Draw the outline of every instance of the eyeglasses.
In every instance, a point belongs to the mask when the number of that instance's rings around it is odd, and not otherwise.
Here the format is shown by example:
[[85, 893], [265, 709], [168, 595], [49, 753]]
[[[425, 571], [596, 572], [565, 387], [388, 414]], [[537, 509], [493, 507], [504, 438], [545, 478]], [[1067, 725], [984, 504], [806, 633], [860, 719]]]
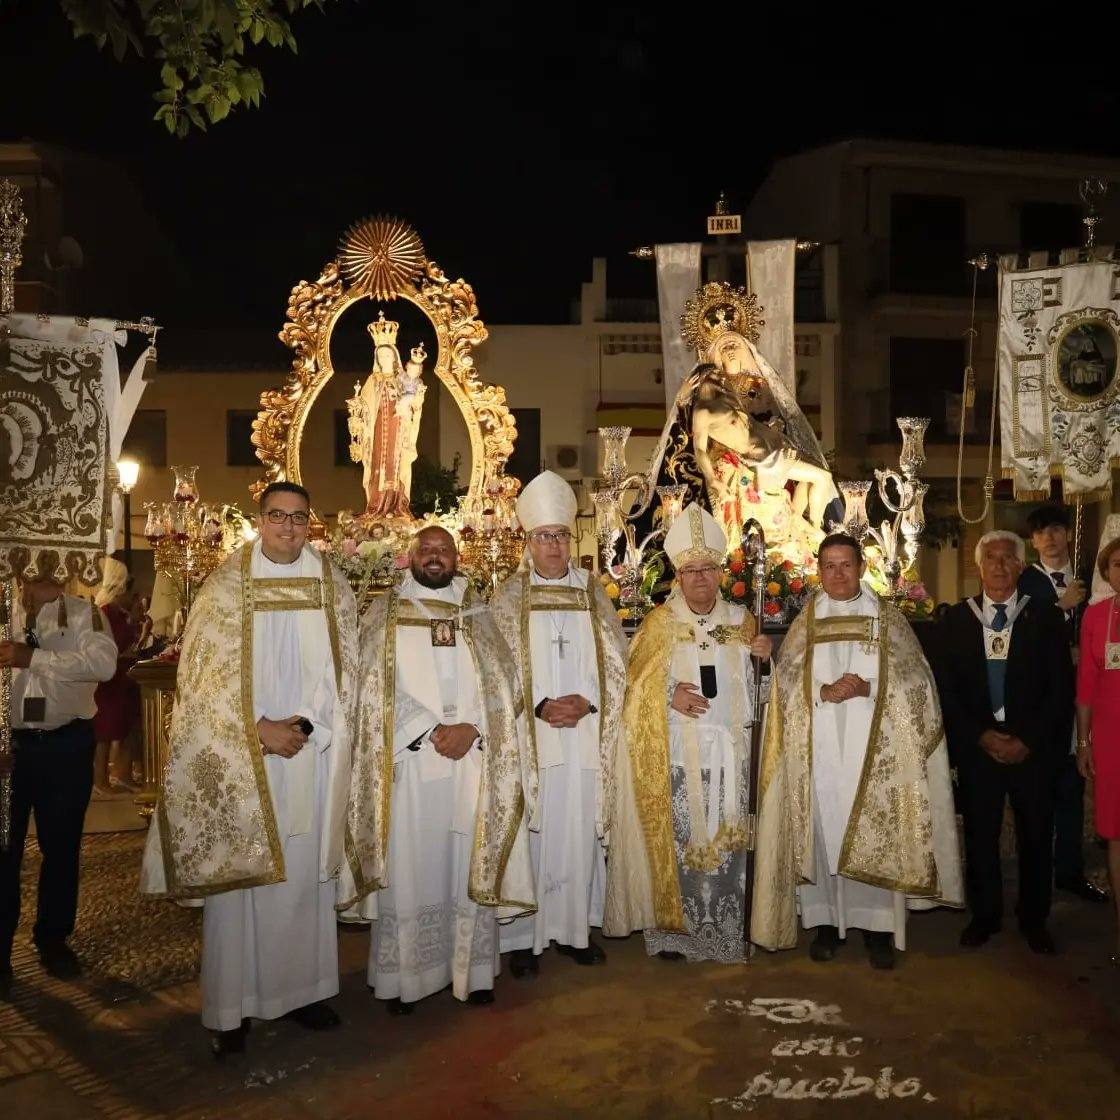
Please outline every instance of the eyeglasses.
[[530, 539], [537, 542], [548, 545], [555, 544], [564, 544], [570, 541], [572, 534], [567, 530], [555, 532], [538, 532], [530, 534]]
[[678, 570], [678, 575], [689, 577], [709, 577], [719, 572], [719, 569], [714, 566], [705, 566], [707, 567], [693, 568], [686, 567]]
[[304, 511], [287, 512], [277, 509], [270, 509], [263, 515], [272, 525], [280, 525], [289, 520], [297, 527], [306, 527], [309, 522], [309, 514]]

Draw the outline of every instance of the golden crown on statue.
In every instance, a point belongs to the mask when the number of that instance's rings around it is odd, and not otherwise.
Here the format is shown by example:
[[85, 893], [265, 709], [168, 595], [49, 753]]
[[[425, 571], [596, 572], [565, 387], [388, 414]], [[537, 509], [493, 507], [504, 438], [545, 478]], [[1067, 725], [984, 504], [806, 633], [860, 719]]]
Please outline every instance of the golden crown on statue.
[[686, 303], [681, 319], [682, 339], [702, 356], [723, 333], [734, 332], [757, 344], [764, 321], [756, 295], [741, 287], [734, 287], [730, 283], [713, 281], [706, 284]]
[[376, 322], [370, 325], [369, 330], [375, 345], [395, 345], [400, 323], [385, 319], [384, 311], [380, 311]]

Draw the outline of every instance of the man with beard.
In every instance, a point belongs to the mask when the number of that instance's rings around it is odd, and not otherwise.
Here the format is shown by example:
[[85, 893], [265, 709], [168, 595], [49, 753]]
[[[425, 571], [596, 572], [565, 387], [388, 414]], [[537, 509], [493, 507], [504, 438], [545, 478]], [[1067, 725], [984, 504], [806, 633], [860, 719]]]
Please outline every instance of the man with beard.
[[379, 598], [363, 617], [360, 634], [361, 700], [348, 820], [348, 856], [340, 884], [340, 903], [374, 920], [368, 967], [369, 989], [397, 1015], [410, 1013], [417, 1001], [451, 984], [455, 997], [476, 1005], [493, 1003], [493, 982], [499, 970], [497, 921], [535, 909], [526, 828], [536, 789], [535, 769], [522, 764], [523, 715], [512, 658], [489, 613], [458, 571], [455, 540], [444, 528], [427, 527], [415, 535], [410, 548], [410, 566], [397, 587]]

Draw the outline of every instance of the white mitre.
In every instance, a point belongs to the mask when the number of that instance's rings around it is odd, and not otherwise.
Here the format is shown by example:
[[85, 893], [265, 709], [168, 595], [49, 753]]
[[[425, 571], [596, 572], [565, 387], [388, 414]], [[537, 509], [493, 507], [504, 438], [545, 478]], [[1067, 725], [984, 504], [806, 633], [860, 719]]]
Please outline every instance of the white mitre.
[[726, 550], [726, 536], [716, 520], [710, 513], [694, 502], [686, 507], [673, 523], [665, 537], [664, 549], [674, 567], [679, 570], [683, 565], [691, 561], [709, 561], [718, 565], [722, 563]]
[[526, 535], [541, 526], [563, 525], [573, 529], [579, 507], [571, 484], [555, 473], [546, 470], [529, 482], [518, 498], [516, 504], [516, 515]]

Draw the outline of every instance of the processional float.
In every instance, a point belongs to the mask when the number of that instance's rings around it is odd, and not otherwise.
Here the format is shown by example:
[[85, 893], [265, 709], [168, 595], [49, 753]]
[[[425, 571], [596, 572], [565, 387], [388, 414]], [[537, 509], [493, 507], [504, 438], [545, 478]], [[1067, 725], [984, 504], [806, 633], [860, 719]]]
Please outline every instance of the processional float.
[[[363, 466], [364, 509], [341, 513], [332, 530], [313, 509], [313, 535], [319, 536], [352, 583], [362, 605], [392, 582], [393, 564], [408, 538], [425, 523], [442, 524], [458, 537], [464, 565], [485, 589], [515, 569], [525, 546], [513, 509], [519, 483], [504, 472], [516, 438], [516, 426], [502, 387], [479, 380], [471, 352], [488, 337], [472, 287], [465, 279], [450, 279], [428, 255], [417, 232], [399, 218], [380, 216], [357, 221], [342, 237], [337, 256], [326, 263], [316, 281], [300, 281], [292, 290], [280, 339], [295, 353], [285, 386], [264, 392], [251, 437], [266, 473], [251, 487], [254, 498], [273, 480], [302, 480], [304, 431], [312, 407], [335, 372], [331, 340], [342, 318], [367, 300], [379, 308], [378, 319], [368, 325], [372, 351], [371, 372], [348, 403], [351, 458]], [[402, 361], [392, 306], [397, 300], [412, 305], [424, 314], [437, 338], [432, 373], [456, 403], [469, 433], [471, 459], [469, 481], [457, 508], [426, 518], [415, 517], [410, 508], [409, 487], [425, 387], [422, 377], [428, 355], [422, 343], [407, 346], [409, 361]]]
[[[27, 226], [19, 186], [10, 178], [0, 181], [0, 511], [0, 585], [4, 586], [0, 627], [9, 638], [14, 608], [12, 582], [16, 575], [45, 573], [92, 588], [99, 583], [101, 556], [115, 550], [121, 514], [116, 466], [122, 442], [155, 360], [155, 323], [24, 313], [15, 311], [15, 279]], [[0, 688], [0, 751], [11, 750], [11, 670], [4, 670]], [[122, 383], [118, 352], [134, 333], [146, 340], [138, 359]], [[10, 827], [10, 782], [0, 780], [0, 842], [6, 844]]]

